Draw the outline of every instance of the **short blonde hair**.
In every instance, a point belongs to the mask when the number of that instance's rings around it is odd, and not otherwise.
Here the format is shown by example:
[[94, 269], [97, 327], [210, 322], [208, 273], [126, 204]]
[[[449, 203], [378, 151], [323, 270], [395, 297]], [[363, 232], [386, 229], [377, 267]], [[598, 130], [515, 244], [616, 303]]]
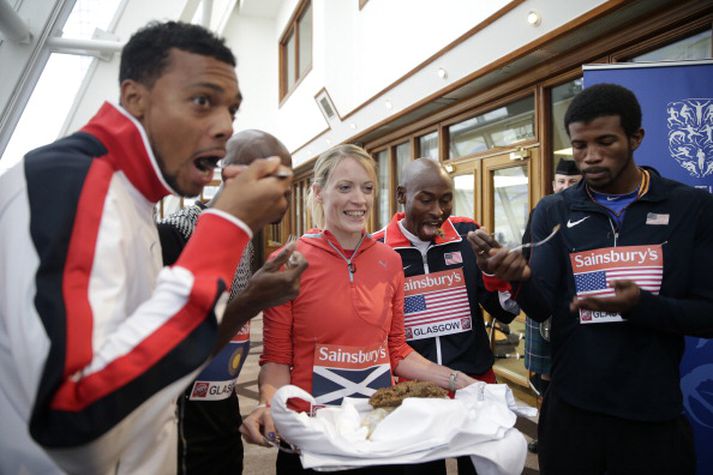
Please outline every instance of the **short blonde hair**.
[[375, 160], [362, 148], [351, 144], [336, 145], [320, 155], [315, 164], [313, 170], [313, 179], [307, 199], [307, 206], [311, 212], [314, 225], [322, 230], [325, 224], [323, 205], [317, 201], [314, 189], [314, 184], [318, 184], [321, 189], [325, 188], [333, 171], [341, 161], [347, 158], [352, 158], [358, 161], [372, 178], [375, 186], [375, 194], [378, 189], [376, 166]]

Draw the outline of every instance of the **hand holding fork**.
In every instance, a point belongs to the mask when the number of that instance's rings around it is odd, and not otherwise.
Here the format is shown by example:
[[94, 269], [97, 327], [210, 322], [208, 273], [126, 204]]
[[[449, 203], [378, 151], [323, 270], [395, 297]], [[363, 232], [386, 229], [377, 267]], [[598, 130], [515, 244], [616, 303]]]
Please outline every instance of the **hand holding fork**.
[[514, 252], [527, 247], [537, 247], [553, 237], [559, 229], [558, 225], [546, 239], [541, 242], [527, 244], [523, 246], [519, 246], [510, 250], [504, 247], [491, 235], [483, 227], [473, 232], [468, 233], [468, 240], [476, 256], [476, 261], [478, 266], [484, 273], [492, 275], [502, 280], [511, 282], [528, 280], [531, 276], [531, 270], [525, 257], [519, 252]]
[[507, 251], [511, 253], [513, 252], [520, 251], [527, 248], [534, 248], [544, 244], [550, 240], [556, 235], [560, 228], [560, 224], [556, 224], [552, 229], [551, 233], [545, 238], [541, 240], [536, 242], [524, 243], [513, 248]]

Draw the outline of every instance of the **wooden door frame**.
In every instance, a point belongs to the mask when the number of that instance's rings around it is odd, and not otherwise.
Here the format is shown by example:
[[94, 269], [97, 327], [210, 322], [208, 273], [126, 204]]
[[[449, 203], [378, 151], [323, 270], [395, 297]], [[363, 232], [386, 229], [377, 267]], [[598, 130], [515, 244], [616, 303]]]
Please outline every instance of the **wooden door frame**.
[[492, 195], [493, 186], [492, 171], [508, 168], [516, 166], [526, 165], [528, 176], [528, 205], [531, 210], [543, 195], [542, 187], [538, 185], [542, 182], [542, 159], [539, 146], [526, 149], [530, 156], [521, 160], [512, 160], [510, 157], [511, 153], [507, 153], [491, 156], [481, 160], [481, 179], [480, 184], [482, 191], [482, 202], [481, 213], [482, 225], [492, 232], [494, 228], [494, 212], [493, 208], [494, 202]]
[[473, 173], [473, 185], [474, 189], [473, 198], [474, 199], [473, 208], [475, 216], [467, 216], [482, 225], [482, 199], [480, 195], [481, 191], [480, 185], [481, 181], [481, 161], [472, 159], [470, 160], [463, 160], [457, 163], [449, 164], [444, 164], [451, 177]]

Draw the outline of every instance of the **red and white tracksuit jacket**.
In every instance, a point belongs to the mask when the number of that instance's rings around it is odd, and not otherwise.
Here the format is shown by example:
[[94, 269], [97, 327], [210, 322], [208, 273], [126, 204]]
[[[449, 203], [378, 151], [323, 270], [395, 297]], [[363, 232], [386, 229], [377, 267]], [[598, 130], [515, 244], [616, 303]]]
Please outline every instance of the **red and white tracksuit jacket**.
[[162, 269], [160, 244], [152, 214], [155, 203], [171, 191], [161, 175], [142, 126], [122, 108], [107, 103], [80, 132], [33, 151], [0, 178], [0, 408], [0, 473], [56, 473], [63, 470], [76, 473], [175, 473], [176, 454], [174, 401], [208, 358], [217, 338], [217, 327], [232, 274], [251, 235], [244, 223], [215, 209], [204, 212], [189, 243], [174, 266]]

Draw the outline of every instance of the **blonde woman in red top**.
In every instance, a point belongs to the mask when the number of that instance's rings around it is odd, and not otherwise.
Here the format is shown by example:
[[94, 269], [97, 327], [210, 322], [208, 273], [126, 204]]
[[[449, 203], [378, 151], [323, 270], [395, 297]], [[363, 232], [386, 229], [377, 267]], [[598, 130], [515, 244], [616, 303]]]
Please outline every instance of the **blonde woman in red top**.
[[[372, 239], [365, 230], [378, 187], [374, 160], [362, 149], [353, 145], [340, 145], [329, 150], [319, 157], [314, 168], [314, 179], [309, 198], [315, 224], [320, 228], [303, 235], [297, 242], [297, 250], [303, 254], [310, 265], [302, 275], [300, 293], [295, 299], [283, 305], [266, 310], [264, 314], [264, 350], [260, 360], [260, 404], [244, 421], [241, 431], [248, 442], [266, 445], [265, 440], [277, 440], [268, 404], [276, 390], [287, 384], [293, 384], [311, 393], [321, 404], [339, 404], [344, 396], [369, 397], [377, 388], [391, 386], [394, 376], [429, 381], [448, 389], [459, 389], [476, 381], [466, 375], [431, 362], [412, 350], [404, 338], [404, 277], [400, 257], [389, 247]], [[279, 452], [277, 462], [277, 474], [316, 473], [303, 469], [297, 456]], [[348, 473], [400, 473], [400, 466], [362, 468]]]

